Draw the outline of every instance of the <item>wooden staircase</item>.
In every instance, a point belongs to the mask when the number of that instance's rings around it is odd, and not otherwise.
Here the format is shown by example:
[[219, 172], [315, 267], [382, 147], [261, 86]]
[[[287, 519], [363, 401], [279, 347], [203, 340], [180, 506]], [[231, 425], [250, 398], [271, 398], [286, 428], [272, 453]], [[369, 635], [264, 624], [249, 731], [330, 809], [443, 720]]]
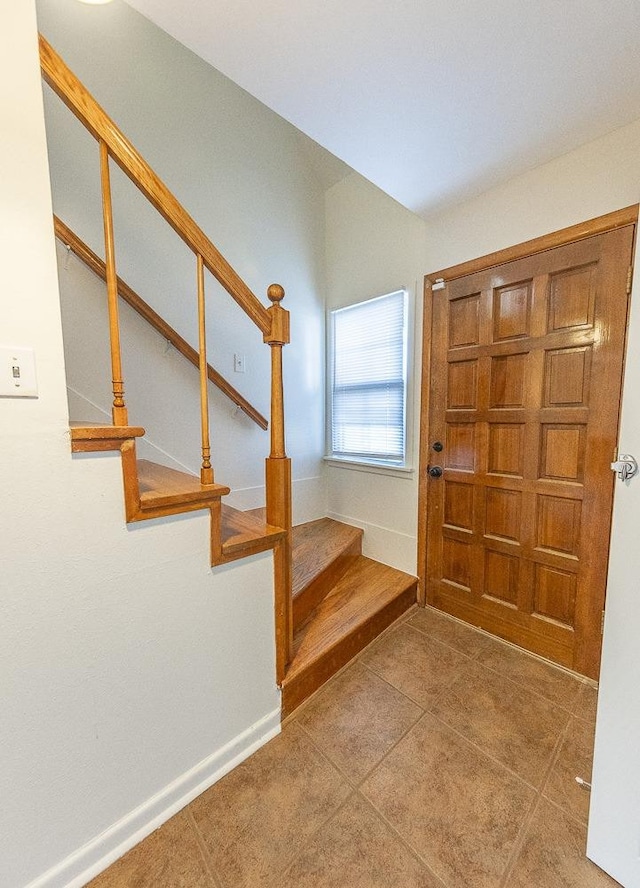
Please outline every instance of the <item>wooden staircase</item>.
[[292, 556], [293, 568], [293, 656], [282, 683], [283, 717], [289, 714], [411, 606], [416, 602], [417, 578], [361, 555], [363, 531], [327, 518], [294, 527]]
[[[362, 555], [363, 530], [326, 518], [295, 526], [292, 531], [292, 655], [282, 677], [282, 716], [287, 716], [403, 613], [416, 602], [417, 579]], [[223, 504], [220, 499], [231, 491], [220, 484], [204, 484], [194, 475], [136, 458], [134, 441], [145, 434], [141, 427], [105, 425], [75, 422], [70, 424], [72, 452], [120, 451], [122, 458], [126, 521], [132, 522], [209, 508], [211, 515], [211, 565], [222, 564], [276, 547], [287, 535], [286, 529], [271, 526], [266, 521], [264, 508], [243, 512]]]
[[72, 422], [71, 427], [71, 452], [120, 451], [122, 458], [126, 521], [133, 522], [208, 508], [211, 513], [211, 565], [222, 564], [273, 548], [286, 534], [286, 530], [268, 525], [263, 516], [239, 511], [222, 503], [220, 499], [231, 491], [227, 486], [216, 484], [202, 484], [196, 476], [166, 467], [147, 460], [137, 459], [135, 452], [135, 439], [144, 435], [144, 428], [108, 426], [92, 423]]
[[[362, 531], [325, 518], [292, 529], [291, 464], [285, 445], [282, 350], [290, 341], [289, 312], [281, 306], [285, 290], [275, 283], [267, 287], [268, 307], [261, 303], [138, 152], [43, 37], [39, 37], [42, 76], [98, 143], [105, 253], [103, 260], [59, 219], [55, 220], [55, 233], [106, 283], [111, 366], [112, 424], [71, 423], [72, 452], [120, 451], [122, 462], [126, 521], [132, 522], [206, 509], [211, 515], [211, 565], [219, 565], [266, 550], [273, 549], [276, 647], [276, 679], [283, 691], [283, 714], [289, 713], [416, 601], [416, 579], [362, 556]], [[200, 477], [136, 458], [136, 439], [144, 435], [144, 428], [129, 424], [120, 345], [119, 298], [126, 302], [198, 369], [200, 382], [201, 458]], [[194, 257], [198, 348], [192, 347], [117, 275], [110, 170], [115, 162], [190, 249]], [[207, 362], [205, 270], [209, 271], [254, 324], [271, 353], [271, 409], [269, 422]], [[214, 481], [209, 426], [208, 383], [214, 383], [259, 426], [270, 431], [270, 450], [265, 462], [266, 509], [243, 513], [221, 503], [229, 488]]]

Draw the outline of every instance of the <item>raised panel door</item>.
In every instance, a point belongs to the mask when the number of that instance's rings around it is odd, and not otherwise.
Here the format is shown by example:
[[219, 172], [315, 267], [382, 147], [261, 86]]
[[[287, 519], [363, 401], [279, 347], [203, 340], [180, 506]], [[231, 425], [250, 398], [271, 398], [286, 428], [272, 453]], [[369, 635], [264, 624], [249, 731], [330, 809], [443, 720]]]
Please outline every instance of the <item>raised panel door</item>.
[[453, 280], [433, 293], [429, 441], [442, 441], [445, 449], [430, 460], [443, 466], [443, 476], [428, 481], [427, 599], [430, 604], [587, 675], [597, 676], [614, 478], [609, 466], [615, 450], [627, 310], [627, 270], [631, 261], [634, 226], [627, 226]]

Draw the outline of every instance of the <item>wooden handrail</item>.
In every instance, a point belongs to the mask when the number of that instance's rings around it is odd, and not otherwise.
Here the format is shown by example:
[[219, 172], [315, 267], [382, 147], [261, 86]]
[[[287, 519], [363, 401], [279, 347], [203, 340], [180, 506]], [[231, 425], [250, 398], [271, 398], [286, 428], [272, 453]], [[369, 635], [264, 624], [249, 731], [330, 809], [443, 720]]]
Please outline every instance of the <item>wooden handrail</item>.
[[123, 171], [147, 198], [194, 253], [201, 256], [206, 267], [265, 335], [270, 332], [270, 317], [268, 311], [211, 242], [200, 228], [84, 86], [41, 34], [39, 40], [41, 71], [46, 82], [98, 141], [102, 140], [108, 148], [109, 154]]
[[[146, 321], [179, 352], [197, 368], [199, 367], [199, 356], [197, 351], [191, 346], [126, 283], [117, 276], [118, 292], [120, 297]], [[56, 237], [99, 277], [106, 282], [106, 269], [103, 261], [79, 236], [54, 214], [54, 227]], [[209, 380], [258, 425], [265, 431], [268, 427], [268, 421], [260, 412], [217, 371], [207, 363], [207, 373]]]

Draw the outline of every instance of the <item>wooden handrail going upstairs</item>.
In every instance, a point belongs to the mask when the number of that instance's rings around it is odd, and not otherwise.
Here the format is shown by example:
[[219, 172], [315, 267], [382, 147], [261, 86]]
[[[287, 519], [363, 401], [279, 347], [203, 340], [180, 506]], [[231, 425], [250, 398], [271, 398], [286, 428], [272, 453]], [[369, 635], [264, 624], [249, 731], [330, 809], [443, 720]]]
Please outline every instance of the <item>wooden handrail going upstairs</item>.
[[[204, 271], [206, 267], [259, 329], [271, 350], [271, 450], [265, 466], [267, 523], [286, 532], [274, 545], [274, 580], [276, 627], [276, 679], [281, 684], [293, 655], [291, 549], [291, 460], [286, 456], [282, 367], [282, 347], [289, 342], [289, 313], [280, 304], [284, 296], [283, 288], [274, 284], [268, 288], [269, 308], [265, 308], [125, 136], [44, 38], [39, 35], [40, 61], [43, 78], [97, 141], [99, 145], [105, 243], [105, 263], [95, 257], [91, 264], [106, 280], [108, 297], [113, 397], [113, 426], [128, 425], [121, 365], [118, 308], [118, 293], [123, 294], [123, 284], [117, 276], [115, 255], [109, 165], [111, 157], [192, 251], [196, 259], [196, 274], [199, 336], [199, 351], [190, 356], [187, 351], [194, 351], [185, 343], [179, 350], [190, 359], [195, 358], [200, 371], [202, 438], [201, 486], [204, 492], [229, 489], [214, 485], [210, 454], [207, 379], [211, 378], [206, 358]], [[144, 317], [154, 316], [164, 331], [178, 335], [130, 290], [137, 311], [144, 305]], [[127, 471], [135, 472], [135, 443], [133, 439], [127, 444]], [[212, 540], [212, 551], [220, 549], [220, 540]], [[215, 494], [218, 504], [218, 529], [220, 525], [219, 492]]]
[[[195, 367], [199, 367], [199, 353], [118, 275], [117, 282], [119, 296], [168, 342]], [[104, 262], [81, 238], [58, 217], [54, 214], [54, 229], [56, 237], [102, 280], [106, 281], [106, 267]], [[264, 431], [268, 429], [268, 420], [210, 364], [207, 364], [207, 374], [210, 381]]]
[[123, 171], [196, 255], [200, 254], [206, 267], [265, 335], [270, 331], [270, 318], [267, 310], [204, 233], [175, 197], [75, 75], [71, 71], [42, 35], [39, 35], [41, 69], [45, 80], [67, 106], [97, 140], [105, 143], [109, 154]]

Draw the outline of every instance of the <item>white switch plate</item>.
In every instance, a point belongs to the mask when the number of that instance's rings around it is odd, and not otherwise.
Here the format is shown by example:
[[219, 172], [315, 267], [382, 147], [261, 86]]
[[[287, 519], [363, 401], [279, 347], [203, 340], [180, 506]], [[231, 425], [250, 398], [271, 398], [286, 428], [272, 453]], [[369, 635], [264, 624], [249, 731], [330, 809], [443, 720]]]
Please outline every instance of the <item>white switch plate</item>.
[[25, 347], [0, 346], [0, 397], [21, 397], [38, 398], [34, 349]]
[[238, 373], [245, 373], [245, 356], [236, 353], [234, 356], [234, 371]]

